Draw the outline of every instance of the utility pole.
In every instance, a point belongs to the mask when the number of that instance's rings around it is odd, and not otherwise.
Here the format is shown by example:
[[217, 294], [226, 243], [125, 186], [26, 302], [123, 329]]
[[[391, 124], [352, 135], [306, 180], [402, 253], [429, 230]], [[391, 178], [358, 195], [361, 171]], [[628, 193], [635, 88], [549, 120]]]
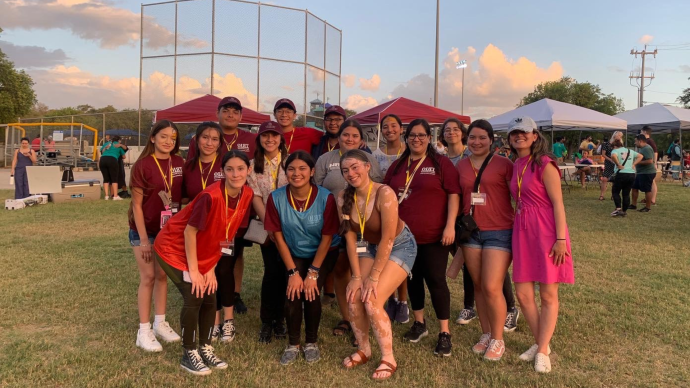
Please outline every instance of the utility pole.
[[439, 50], [439, 14], [440, 0], [437, 0], [436, 13], [436, 36], [435, 59], [435, 66], [434, 89], [434, 93], [433, 106], [438, 108], [438, 84]]
[[636, 59], [639, 54], [642, 60], [640, 74], [636, 75], [631, 71], [629, 78], [632, 79], [640, 80], [638, 86], [639, 90], [638, 99], [638, 107], [642, 107], [644, 104], [644, 95], [645, 79], [650, 79], [650, 83], [655, 77], [653, 73], [649, 76], [645, 76], [645, 57], [648, 55], [652, 55], [656, 58], [657, 50], [656, 48], [654, 51], [647, 51], [647, 45], [645, 45], [643, 51], [637, 51], [634, 49], [631, 50], [630, 54], [635, 56]]

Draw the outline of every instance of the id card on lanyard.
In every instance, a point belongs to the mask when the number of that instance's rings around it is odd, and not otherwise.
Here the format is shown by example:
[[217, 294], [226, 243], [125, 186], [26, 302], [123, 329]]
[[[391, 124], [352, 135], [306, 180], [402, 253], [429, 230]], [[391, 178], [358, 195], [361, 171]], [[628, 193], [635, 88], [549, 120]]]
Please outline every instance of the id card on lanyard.
[[360, 212], [358, 203], [357, 202], [357, 196], [355, 191], [354, 197], [354, 201], [358, 216], [358, 221], [360, 228], [360, 238], [357, 242], [356, 247], [356, 253], [367, 253], [368, 242], [364, 240], [364, 233], [366, 221], [366, 210], [367, 210], [371, 192], [374, 184], [370, 182], [363, 212]]
[[159, 169], [165, 186], [165, 190], [162, 190], [158, 193], [164, 205], [165, 210], [161, 211], [160, 220], [160, 228], [163, 228], [173, 214], [177, 213], [179, 204], [172, 202], [172, 189], [173, 181], [172, 158], [171, 156], [168, 160], [168, 174], [164, 173], [158, 160], [155, 155], [151, 155]]
[[426, 153], [421, 159], [411, 174], [410, 175], [411, 159], [411, 154], [408, 158], [406, 173], [406, 181], [405, 186], [398, 189], [398, 198], [399, 196], [398, 204], [402, 203], [402, 201], [408, 198], [411, 192], [410, 186], [415, 176], [417, 171], [422, 165], [426, 158]]
[[237, 215], [238, 211], [239, 204], [242, 197], [243, 189], [241, 189], [239, 194], [237, 198], [237, 203], [233, 213], [228, 222], [228, 218], [229, 196], [227, 192], [227, 187], [225, 187], [225, 213], [226, 229], [225, 240], [220, 242], [220, 250], [222, 255], [234, 256], [235, 251], [234, 236], [232, 240], [229, 239], [229, 230], [231, 226]]
[[520, 214], [522, 209], [521, 190], [523, 182], [523, 179], [526, 169], [530, 163], [532, 159], [532, 156], [530, 156], [521, 173], [518, 174], [517, 179], [517, 184], [518, 188], [517, 195], [517, 199], [516, 214]]

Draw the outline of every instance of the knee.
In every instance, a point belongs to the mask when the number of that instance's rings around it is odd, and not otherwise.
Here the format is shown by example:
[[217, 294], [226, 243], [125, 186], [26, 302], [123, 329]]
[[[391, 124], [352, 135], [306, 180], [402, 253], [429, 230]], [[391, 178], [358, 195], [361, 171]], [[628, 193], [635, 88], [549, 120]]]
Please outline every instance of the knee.
[[515, 294], [521, 306], [522, 305], [534, 304], [534, 297], [533, 293], [527, 290], [523, 290], [517, 289], [516, 290]]
[[158, 282], [167, 283], [167, 277], [166, 273], [161, 270], [162, 271], [157, 271], [155, 275], [155, 281]]
[[496, 299], [500, 297], [503, 297], [503, 290], [502, 288], [503, 284], [497, 285], [493, 285], [485, 283], [483, 283], [481, 287], [481, 290], [485, 298], [490, 299]]
[[147, 273], [141, 273], [140, 276], [140, 285], [149, 288], [153, 288], [155, 283], [156, 277], [153, 273], [145, 272]]
[[368, 316], [376, 316], [382, 312], [383, 310], [383, 305], [378, 303], [378, 301], [369, 299], [371, 300], [364, 303], [364, 307], [366, 311]]
[[559, 303], [558, 299], [558, 295], [557, 292], [543, 292], [540, 294], [540, 298], [542, 307], [546, 306], [547, 307], [557, 307]]

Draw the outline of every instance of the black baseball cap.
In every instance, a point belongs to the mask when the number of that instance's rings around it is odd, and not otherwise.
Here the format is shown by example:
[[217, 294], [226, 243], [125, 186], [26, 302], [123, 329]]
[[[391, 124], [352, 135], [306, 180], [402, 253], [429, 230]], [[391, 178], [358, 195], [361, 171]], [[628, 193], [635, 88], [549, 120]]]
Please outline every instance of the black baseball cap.
[[347, 119], [347, 115], [345, 111], [341, 106], [337, 105], [332, 105], [326, 109], [324, 113], [324, 117], [326, 117], [331, 114], [337, 114], [341, 116], [345, 119]]
[[240, 111], [242, 110], [242, 106], [240, 100], [235, 97], [227, 96], [229, 97], [225, 97], [219, 102], [218, 107], [219, 112], [223, 107], [228, 106], [233, 106], [237, 107]]
[[274, 108], [274, 112], [278, 110], [279, 108], [284, 107], [288, 107], [291, 109], [296, 113], [296, 109], [295, 105], [291, 100], [286, 98], [283, 98], [278, 100], [275, 104]]

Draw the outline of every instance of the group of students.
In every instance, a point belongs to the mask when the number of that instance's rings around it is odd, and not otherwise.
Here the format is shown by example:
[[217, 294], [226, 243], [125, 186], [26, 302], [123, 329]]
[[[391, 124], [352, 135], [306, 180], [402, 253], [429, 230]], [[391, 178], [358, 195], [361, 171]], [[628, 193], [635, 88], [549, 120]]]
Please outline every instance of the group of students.
[[[235, 97], [225, 97], [218, 106], [218, 123], [204, 122], [197, 128], [186, 162], [178, 154], [180, 135], [174, 123], [162, 120], [153, 126], [148, 143], [131, 172], [130, 240], [140, 272], [138, 299], [140, 322], [137, 345], [150, 352], [163, 350], [156, 336], [170, 343], [181, 339], [165, 320], [168, 276], [182, 294], [181, 328], [183, 351], [181, 367], [200, 376], [228, 366], [215, 355], [212, 340], [233, 341], [235, 334], [233, 310], [236, 276], [250, 224], [263, 226], [269, 237], [260, 245], [265, 272], [262, 279], [259, 342], [289, 338], [279, 363], [292, 364], [302, 353], [307, 362], [319, 361], [318, 333], [322, 307], [320, 295], [330, 274], [342, 317], [333, 334], [352, 333], [357, 351], [344, 359], [341, 366], [348, 369], [367, 363], [372, 356], [370, 329], [381, 351], [381, 359], [372, 379], [387, 380], [397, 371], [390, 319], [409, 295], [414, 321], [403, 339], [415, 343], [428, 334], [424, 310], [426, 283], [440, 328], [435, 355], [450, 356], [452, 347], [449, 325], [451, 296], [445, 276], [450, 253], [464, 259], [467, 283], [471, 283], [483, 334], [471, 350], [489, 360], [500, 360], [505, 350], [503, 331], [512, 306], [506, 306], [505, 283], [512, 298], [508, 269], [512, 261], [516, 294], [536, 343], [519, 357], [532, 362], [537, 372], [550, 372], [549, 345], [558, 317], [558, 284], [574, 282], [570, 243], [561, 194], [559, 170], [544, 138], [529, 117], [516, 118], [510, 125], [509, 143], [515, 162], [492, 152], [493, 130], [486, 120], [477, 120], [467, 128], [459, 121], [451, 118], [442, 126], [449, 157], [438, 154], [431, 142], [431, 126], [423, 119], [414, 120], [405, 127], [397, 115], [386, 115], [380, 124], [388, 145], [371, 153], [364, 142], [363, 128], [337, 105], [325, 111], [326, 132], [292, 127], [297, 111], [291, 100], [281, 99], [274, 106], [275, 121], [264, 122], [256, 135], [238, 128], [243, 108]], [[535, 300], [535, 283], [539, 283], [540, 310]], [[153, 328], [149, 320], [153, 297], [155, 310]], [[305, 337], [302, 343], [301, 324], [305, 325]]]

